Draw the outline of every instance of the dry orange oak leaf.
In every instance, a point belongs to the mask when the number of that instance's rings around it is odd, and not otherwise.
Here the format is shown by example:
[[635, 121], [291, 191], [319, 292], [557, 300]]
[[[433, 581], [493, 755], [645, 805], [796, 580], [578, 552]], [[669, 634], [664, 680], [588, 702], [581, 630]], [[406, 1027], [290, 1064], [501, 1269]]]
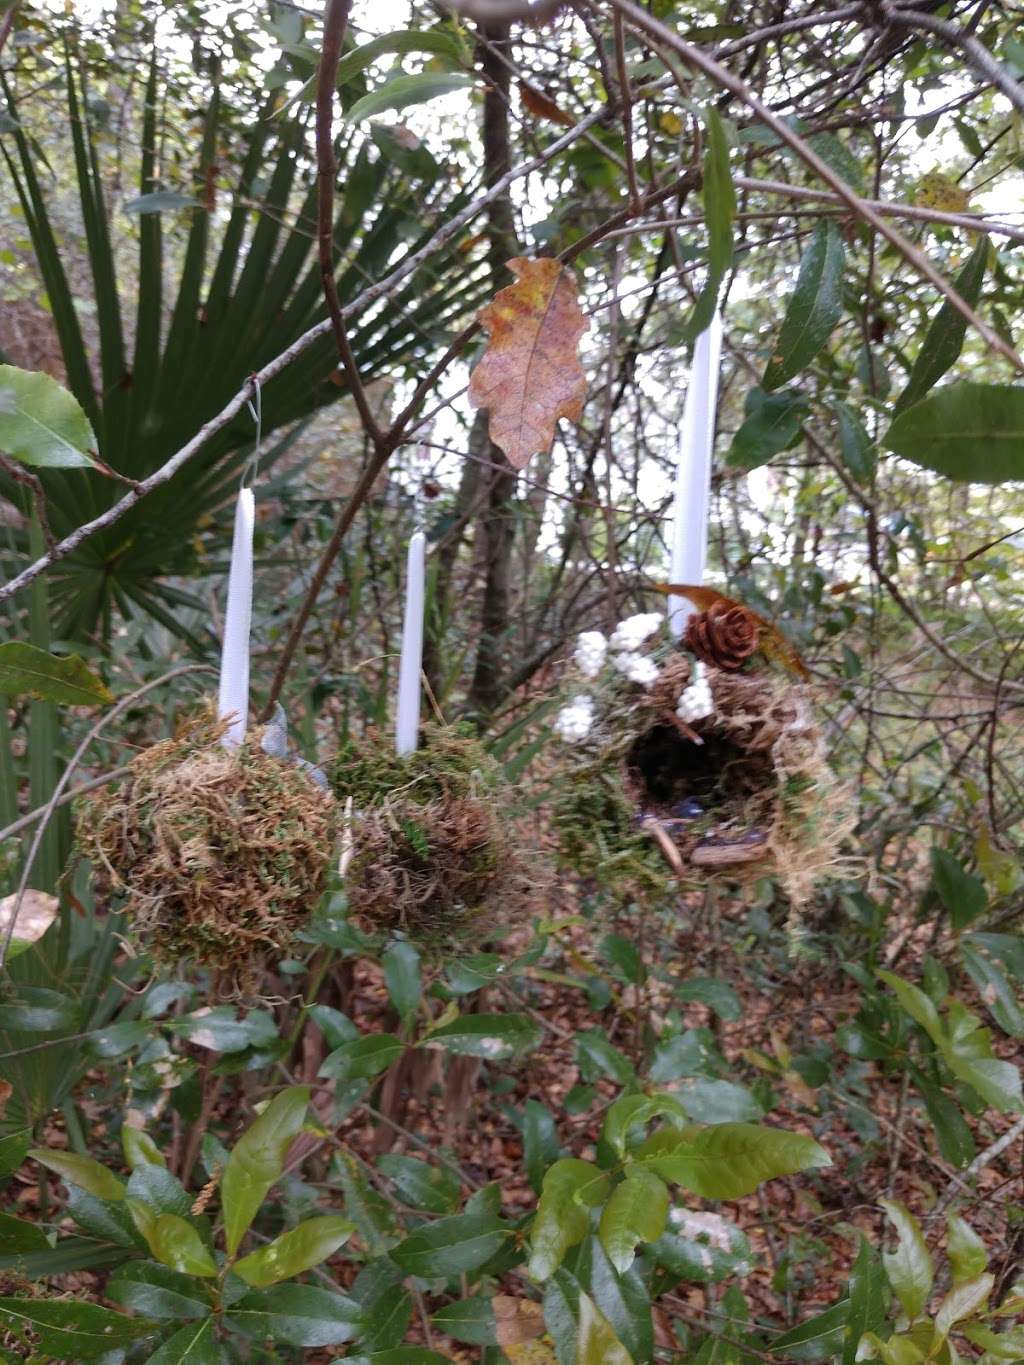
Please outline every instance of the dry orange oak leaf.
[[523, 470], [532, 456], [551, 447], [558, 418], [579, 419], [587, 382], [578, 355], [578, 341], [589, 325], [580, 308], [574, 278], [557, 260], [546, 258], [514, 258], [507, 266], [518, 278], [478, 312], [478, 320], [489, 335], [488, 345], [471, 378], [469, 394], [473, 406], [488, 408], [490, 439], [503, 450], [513, 468]]

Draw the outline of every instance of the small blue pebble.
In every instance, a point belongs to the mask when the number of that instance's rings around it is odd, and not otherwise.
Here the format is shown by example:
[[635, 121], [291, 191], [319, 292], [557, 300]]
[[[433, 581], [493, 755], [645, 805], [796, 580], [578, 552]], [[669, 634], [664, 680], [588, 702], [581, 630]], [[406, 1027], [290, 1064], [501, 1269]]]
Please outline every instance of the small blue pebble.
[[699, 801], [691, 797], [680, 802], [671, 809], [672, 816], [679, 819], [688, 820], [695, 820], [704, 814], [703, 808]]

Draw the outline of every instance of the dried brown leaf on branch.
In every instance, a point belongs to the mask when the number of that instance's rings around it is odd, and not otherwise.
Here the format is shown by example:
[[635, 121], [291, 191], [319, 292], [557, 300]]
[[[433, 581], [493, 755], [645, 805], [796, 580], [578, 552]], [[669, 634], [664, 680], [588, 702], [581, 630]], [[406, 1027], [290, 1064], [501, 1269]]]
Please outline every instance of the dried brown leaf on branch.
[[575, 122], [573, 117], [560, 108], [551, 97], [536, 87], [520, 80], [519, 86], [520, 96], [524, 108], [537, 118], [546, 119], [567, 127], [575, 127]]
[[747, 607], [712, 588], [692, 585], [655, 584], [655, 590], [666, 595], [683, 597], [701, 612], [707, 612], [712, 608], [746, 611], [756, 621], [760, 631], [759, 647], [766, 657], [781, 664], [784, 668], [805, 678], [810, 677], [809, 672], [798, 652], [775, 625]]
[[472, 375], [469, 393], [474, 406], [488, 408], [490, 439], [503, 450], [513, 468], [523, 469], [533, 455], [551, 448], [557, 419], [579, 420], [587, 382], [578, 355], [578, 341], [589, 325], [580, 308], [574, 277], [556, 260], [549, 258], [515, 258], [507, 263], [517, 281], [499, 292], [477, 315], [490, 340]]

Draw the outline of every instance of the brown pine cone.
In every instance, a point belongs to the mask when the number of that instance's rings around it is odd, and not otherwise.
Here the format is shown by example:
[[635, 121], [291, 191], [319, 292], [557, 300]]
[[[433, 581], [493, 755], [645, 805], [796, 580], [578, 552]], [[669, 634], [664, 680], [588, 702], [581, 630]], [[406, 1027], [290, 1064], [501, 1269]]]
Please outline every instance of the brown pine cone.
[[759, 629], [756, 616], [743, 606], [731, 606], [723, 602], [717, 602], [706, 611], [693, 615], [688, 620], [684, 643], [698, 659], [707, 664], [726, 671], [736, 671], [756, 651], [759, 641]]

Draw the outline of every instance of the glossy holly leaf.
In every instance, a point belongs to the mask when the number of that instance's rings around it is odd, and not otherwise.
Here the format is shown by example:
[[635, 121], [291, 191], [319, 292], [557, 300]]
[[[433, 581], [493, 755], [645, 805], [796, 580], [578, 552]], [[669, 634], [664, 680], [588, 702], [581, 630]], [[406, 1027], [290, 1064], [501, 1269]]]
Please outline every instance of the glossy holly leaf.
[[954, 1287], [978, 1278], [986, 1269], [988, 1257], [984, 1243], [978, 1234], [959, 1215], [952, 1213], [947, 1216], [947, 1251]]
[[773, 1340], [770, 1348], [772, 1355], [782, 1361], [830, 1361], [839, 1358], [841, 1354], [849, 1311], [849, 1300], [845, 1298], [827, 1309]]
[[401, 1201], [410, 1208], [436, 1214], [451, 1214], [458, 1205], [461, 1185], [458, 1177], [446, 1167], [435, 1165], [415, 1157], [395, 1154], [387, 1154], [376, 1158], [379, 1169], [394, 1182], [397, 1194]]
[[360, 1237], [372, 1257], [379, 1257], [402, 1239], [402, 1233], [394, 1208], [370, 1183], [361, 1165], [349, 1152], [336, 1154], [331, 1168], [332, 1174], [338, 1181], [344, 1195], [346, 1213], [356, 1223]]
[[19, 641], [0, 642], [0, 693], [9, 696], [25, 696], [62, 705], [89, 706], [111, 703], [114, 699], [104, 683], [94, 675], [82, 659], [76, 655], [54, 655], [31, 644]]
[[958, 481], [996, 484], [1024, 480], [1024, 387], [961, 381], [937, 389], [893, 419], [885, 437], [886, 448], [918, 465]]
[[971, 1280], [955, 1285], [941, 1301], [935, 1315], [935, 1336], [941, 1341], [947, 1337], [954, 1326], [972, 1317], [983, 1309], [995, 1284], [995, 1277], [989, 1273], [984, 1273]]
[[959, 860], [945, 850], [934, 847], [931, 851], [932, 883], [949, 914], [954, 929], [961, 930], [988, 908], [988, 895], [981, 879], [965, 870]]
[[358, 1037], [350, 1042], [346, 1042], [329, 1054], [320, 1068], [319, 1076], [340, 1081], [347, 1081], [370, 1078], [387, 1069], [405, 1050], [405, 1044], [392, 1033], [377, 1033]]
[[697, 1076], [684, 1079], [676, 1091], [680, 1105], [691, 1121], [703, 1124], [719, 1124], [729, 1122], [749, 1122], [761, 1119], [765, 1114], [764, 1108], [747, 1087], [729, 1081]]
[[213, 1312], [213, 1299], [202, 1281], [159, 1264], [143, 1261], [133, 1261], [119, 1268], [108, 1282], [105, 1293], [111, 1299], [134, 1312], [155, 1320], [166, 1321], [200, 1319]]
[[914, 1320], [923, 1312], [930, 1296], [934, 1279], [934, 1266], [918, 1222], [900, 1201], [883, 1199], [879, 1201], [896, 1231], [898, 1240], [895, 1252], [883, 1252], [882, 1260], [886, 1275], [908, 1318]]
[[77, 1001], [59, 992], [44, 987], [20, 986], [17, 995], [0, 1003], [0, 1029], [13, 1032], [42, 1033], [64, 1030], [72, 1032], [79, 1028], [80, 1008]]
[[362, 1305], [351, 1298], [320, 1287], [281, 1284], [262, 1291], [248, 1294], [229, 1308], [224, 1320], [229, 1330], [256, 1340], [270, 1339], [296, 1348], [323, 1348], [342, 1344], [360, 1334], [366, 1323], [366, 1313]]
[[646, 1170], [639, 1169], [634, 1171], [627, 1170], [626, 1178], [615, 1186], [602, 1211], [598, 1234], [610, 1262], [620, 1274], [629, 1269], [635, 1258], [637, 1243], [653, 1242], [662, 1235], [667, 1222], [669, 1207], [669, 1191], [662, 1180]]
[[706, 1005], [722, 1019], [728, 1021], [735, 1021], [741, 1018], [743, 1013], [743, 1006], [733, 987], [726, 981], [710, 977], [691, 977], [675, 988], [674, 994], [679, 999]]
[[684, 1124], [688, 1121], [687, 1112], [675, 1097], [665, 1094], [634, 1094], [621, 1097], [612, 1104], [606, 1113], [601, 1136], [618, 1158], [625, 1156], [630, 1137], [657, 1116], [670, 1115], [678, 1119]]
[[277, 1040], [278, 1030], [272, 1016], [265, 1011], [255, 1010], [242, 1017], [229, 1006], [203, 1007], [190, 1014], [166, 1021], [166, 1027], [183, 1037], [196, 1046], [222, 1053], [240, 1052], [250, 1047], [268, 1046]]
[[830, 1165], [832, 1160], [821, 1146], [805, 1135], [773, 1128], [742, 1123], [727, 1123], [714, 1126], [656, 1133], [635, 1151], [634, 1159], [666, 1180], [676, 1183], [705, 1198], [734, 1199], [753, 1192], [761, 1183], [778, 1176]]
[[699, 1283], [717, 1283], [729, 1276], [747, 1274], [751, 1267], [751, 1248], [746, 1236], [738, 1226], [716, 1213], [696, 1210], [674, 1208], [669, 1211], [667, 1229], [648, 1249], [652, 1259], [678, 1279]]
[[960, 945], [961, 958], [985, 1006], [1000, 1027], [1011, 1036], [1024, 1038], [1024, 1011], [1021, 1007], [1019, 988], [1009, 981], [1001, 963], [982, 951], [977, 950], [971, 940], [965, 938]]
[[345, 123], [354, 124], [388, 111], [395, 111], [426, 102], [445, 94], [472, 86], [474, 78], [462, 72], [423, 72], [399, 76], [387, 81], [355, 102], [345, 114]]
[[431, 1323], [437, 1330], [459, 1342], [472, 1345], [489, 1346], [498, 1344], [495, 1313], [490, 1300], [481, 1294], [443, 1306], [431, 1316]]
[[442, 1044], [446, 1050], [461, 1055], [479, 1057], [489, 1061], [503, 1061], [529, 1052], [539, 1046], [543, 1036], [540, 1027], [525, 1014], [472, 1014], [462, 1016], [432, 1031], [423, 1042], [427, 1044]]
[[491, 1213], [465, 1214], [436, 1220], [417, 1229], [390, 1251], [391, 1258], [407, 1273], [426, 1279], [464, 1274], [480, 1268], [503, 1247], [511, 1231], [510, 1227]]
[[472, 405], [488, 409], [490, 438], [503, 451], [514, 469], [523, 469], [534, 455], [551, 448], [558, 419], [579, 420], [587, 382], [578, 355], [578, 341], [589, 325], [580, 308], [574, 278], [557, 260], [516, 258], [507, 263], [517, 282], [501, 291], [477, 316], [488, 337], [488, 344], [471, 377], [469, 394]]
[[174, 1213], [158, 1213], [139, 1200], [128, 1199], [128, 1208], [151, 1253], [158, 1261], [181, 1274], [209, 1278], [215, 1277], [218, 1272], [217, 1266], [195, 1227], [184, 1218]]
[[769, 394], [756, 385], [747, 395], [745, 402], [746, 418], [735, 435], [725, 460], [727, 466], [750, 471], [765, 465], [776, 455], [793, 447], [801, 436], [801, 425], [809, 406], [804, 395], [798, 391], [784, 390]]
[[530, 1277], [542, 1281], [548, 1279], [559, 1267], [567, 1251], [582, 1240], [590, 1230], [589, 1209], [603, 1203], [609, 1192], [610, 1182], [608, 1175], [592, 1164], [575, 1158], [565, 1158], [556, 1162], [546, 1173], [531, 1232]]
[[126, 1161], [133, 1171], [140, 1165], [153, 1165], [166, 1168], [166, 1159], [149, 1135], [126, 1122], [122, 1126], [122, 1146]]
[[411, 943], [402, 941], [391, 944], [384, 954], [381, 963], [392, 1004], [403, 1019], [408, 1018], [418, 1006], [421, 994], [420, 954]]
[[[894, 415], [898, 415], [923, 397], [953, 365], [961, 353], [967, 329], [967, 319], [946, 299], [930, 323], [913, 365], [907, 384], [894, 405]], [[972, 253], [954, 281], [955, 290], [972, 308], [978, 301], [991, 248], [988, 236], [980, 235]]]
[[0, 1297], [0, 1326], [7, 1325], [13, 1330], [31, 1333], [37, 1351], [61, 1360], [80, 1361], [92, 1360], [153, 1334], [156, 1325], [144, 1319], [131, 1318], [106, 1308], [72, 1299], [33, 1299], [25, 1297]]
[[556, 1123], [549, 1109], [538, 1101], [531, 1099], [526, 1102], [523, 1111], [523, 1133], [524, 1163], [531, 1187], [538, 1194], [542, 1186], [544, 1172], [559, 1157], [560, 1149]]
[[0, 451], [27, 465], [48, 468], [96, 468], [97, 442], [89, 421], [76, 399], [50, 375], [0, 364]]
[[215, 1336], [215, 1322], [212, 1316], [197, 1323], [188, 1325], [172, 1335], [147, 1361], [147, 1365], [222, 1365], [224, 1357]]
[[37, 1224], [0, 1212], [0, 1255], [8, 1257], [27, 1252], [50, 1250], [50, 1244], [42, 1228]]
[[275, 1097], [254, 1123], [240, 1138], [232, 1151], [222, 1179], [221, 1195], [227, 1250], [233, 1256], [266, 1195], [281, 1173], [289, 1146], [302, 1129], [309, 1103], [309, 1087], [291, 1087]]
[[836, 417], [840, 451], [844, 464], [855, 480], [860, 483], [869, 483], [875, 472], [877, 464], [877, 455], [875, 444], [857, 415], [849, 405], [839, 400], [834, 400], [833, 407]]
[[842, 1365], [854, 1365], [859, 1356], [858, 1347], [864, 1334], [875, 1330], [884, 1322], [887, 1296], [882, 1266], [877, 1252], [863, 1236], [851, 1275], [849, 1290], [849, 1305], [843, 1340]]
[[578, 1345], [576, 1360], [577, 1365], [633, 1365], [633, 1358], [616, 1335], [613, 1327], [586, 1293], [579, 1292], [579, 1312]]
[[57, 1174], [67, 1183], [75, 1185], [100, 1199], [114, 1201], [123, 1199], [126, 1193], [124, 1184], [110, 1171], [92, 1158], [75, 1153], [34, 1148], [26, 1154]]
[[264, 1288], [300, 1274], [325, 1260], [344, 1244], [355, 1230], [355, 1223], [335, 1214], [309, 1219], [234, 1264], [232, 1271], [253, 1288]]
[[844, 248], [838, 227], [831, 220], [818, 223], [801, 261], [794, 291], [789, 300], [780, 330], [762, 380], [762, 387], [767, 391], [777, 389], [807, 366], [825, 345], [840, 319], [842, 311], [842, 282], [844, 266]]
[[608, 1039], [604, 1031], [594, 1027], [577, 1033], [575, 1046], [576, 1058], [582, 1079], [586, 1081], [595, 1081], [607, 1077], [624, 1086], [635, 1081], [636, 1075], [632, 1064]]

